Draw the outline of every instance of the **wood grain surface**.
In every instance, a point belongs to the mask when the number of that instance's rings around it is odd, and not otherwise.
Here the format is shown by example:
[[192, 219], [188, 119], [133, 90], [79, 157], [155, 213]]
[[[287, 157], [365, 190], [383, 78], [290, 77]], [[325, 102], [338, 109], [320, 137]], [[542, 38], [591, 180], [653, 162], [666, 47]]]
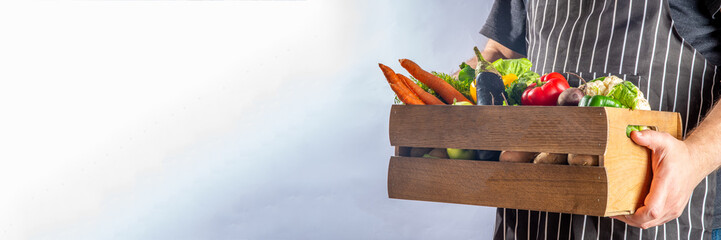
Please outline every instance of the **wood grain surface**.
[[556, 212], [596, 215], [604, 215], [606, 200], [606, 179], [605, 170], [601, 167], [572, 166], [540, 164], [492, 162], [480, 161], [399, 157], [391, 157], [389, 166], [388, 191], [390, 198], [466, 204]]
[[[580, 107], [492, 106], [405, 106], [397, 105], [392, 107], [390, 119], [390, 144], [397, 146], [396, 157], [391, 157], [389, 168], [388, 185], [389, 197], [394, 198], [466, 204], [604, 216], [610, 216], [633, 213], [643, 202], [649, 188], [652, 175], [650, 163], [650, 152], [645, 148], [637, 145], [625, 135], [626, 125], [647, 125], [680, 139], [682, 132], [679, 113], [611, 108]], [[492, 150], [586, 154], [601, 156], [599, 167], [436, 159], [406, 157], [410, 150], [409, 146], [416, 147], [454, 148]]]
[[639, 125], [652, 126], [658, 131], [666, 132], [678, 139], [681, 138], [682, 130], [681, 119], [679, 113], [669, 112], [634, 110], [611, 108], [606, 108], [606, 114], [609, 124], [609, 139], [608, 148], [603, 158], [603, 165], [607, 171], [609, 194], [606, 215], [617, 215], [633, 213], [637, 208], [641, 207], [649, 190], [652, 177], [652, 171], [650, 155], [650, 151], [646, 148], [635, 144], [631, 139], [626, 136], [625, 127], [629, 125]]
[[432, 147], [489, 150], [504, 150], [538, 152], [567, 153], [601, 155], [605, 152], [607, 136], [607, 123], [603, 108], [526, 106], [417, 106], [395, 105], [391, 107], [390, 122], [390, 141], [392, 146]]

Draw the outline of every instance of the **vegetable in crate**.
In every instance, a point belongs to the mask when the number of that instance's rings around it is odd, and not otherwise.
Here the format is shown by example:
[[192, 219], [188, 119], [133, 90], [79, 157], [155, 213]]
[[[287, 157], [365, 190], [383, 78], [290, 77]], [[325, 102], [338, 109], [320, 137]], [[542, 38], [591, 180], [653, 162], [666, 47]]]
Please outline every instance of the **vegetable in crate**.
[[[452, 159], [460, 159], [471, 160], [475, 160], [476, 152], [476, 150], [466, 149], [447, 148], [447, 155]], [[473, 105], [472, 103], [466, 102], [457, 102], [452, 105]]]
[[447, 155], [448, 155], [450, 159], [456, 159], [471, 160], [475, 160], [475, 150], [462, 149], [448, 148], [447, 149]]
[[636, 131], [651, 130], [649, 129], [652, 129], [647, 126], [632, 125], [628, 125], [626, 129], [626, 136], [630, 138], [630, 136], [631, 132]]
[[498, 59], [492, 63], [488, 62], [482, 57], [480, 52], [477, 47], [474, 47], [474, 51], [478, 59], [477, 73], [486, 72], [495, 73], [501, 77], [504, 86], [506, 105], [520, 105], [523, 92], [530, 83], [537, 81], [540, 75], [530, 70], [532, 64], [527, 58], [513, 59]]
[[409, 152], [410, 157], [423, 157], [424, 155], [429, 153], [433, 148], [432, 148], [412, 147]]
[[477, 102], [476, 92], [475, 81], [476, 72], [474, 68], [464, 62], [459, 66], [460, 70], [458, 74], [458, 81], [461, 82], [465, 83], [466, 82], [470, 82], [469, 91], [468, 90], [468, 95], [470, 95], [474, 104]]
[[614, 99], [628, 108], [636, 110], [651, 110], [648, 102], [645, 98], [643, 94], [632, 82], [626, 81], [615, 76], [609, 76], [607, 77], [600, 77], [589, 82], [582, 86], [586, 95], [589, 96], [603, 95]]
[[398, 73], [396, 73], [398, 79], [399, 79], [404, 83], [405, 83], [408, 88], [419, 97], [419, 99], [423, 101], [425, 104], [430, 105], [445, 105], [445, 103], [444, 103], [436, 97], [429, 93], [425, 91], [419, 86], [409, 79], [403, 75]]
[[503, 96], [505, 89], [501, 73], [490, 63], [483, 58], [476, 46], [474, 49], [478, 62], [478, 67], [479, 71], [475, 83], [477, 101], [477, 105], [502, 105], [505, 96]]
[[435, 148], [428, 153], [423, 155], [423, 157], [428, 158], [440, 158], [445, 159], [449, 158], [448, 153], [447, 155], [447, 150], [443, 148]]
[[[489, 72], [483, 72], [478, 75], [477, 84], [477, 96], [478, 98], [477, 105], [503, 105], [505, 97], [503, 96], [504, 92], [503, 84], [501, 78], [497, 75], [493, 73]], [[501, 151], [479, 150], [478, 149], [477, 154], [478, 159], [482, 160], [493, 161], [497, 161]]]
[[[476, 82], [477, 88], [478, 105], [498, 105], [500, 101], [499, 96], [504, 98], [504, 105], [520, 105], [523, 91], [525, 90], [529, 83], [537, 81], [539, 75], [529, 70], [533, 65], [527, 58], [515, 59], [500, 59], [492, 63], [487, 62], [482, 56], [476, 46], [474, 51], [478, 59], [478, 65], [477, 69], [480, 73]], [[490, 160], [531, 162], [537, 153], [514, 152], [510, 151], [503, 152], [495, 151], [488, 151], [478, 150], [478, 158], [482, 160]]]
[[533, 83], [523, 92], [522, 99], [522, 105], [530, 105], [553, 106], [557, 105], [558, 97], [562, 92], [570, 87], [565, 78], [560, 74], [556, 72], [541, 76], [540, 83]]
[[424, 105], [423, 101], [414, 93], [399, 79], [394, 71], [390, 68], [384, 65], [379, 63], [379, 66], [391, 87], [401, 101], [406, 104], [411, 105]]
[[440, 78], [422, 69], [422, 68], [412, 61], [407, 59], [400, 59], [399, 61], [404, 68], [414, 77], [418, 80], [432, 89], [447, 103], [461, 102], [462, 101], [471, 102], [467, 98], [447, 82]]
[[481, 72], [478, 76], [476, 83], [476, 95], [478, 100], [476, 105], [502, 105], [504, 97], [503, 95], [505, 89], [501, 77], [493, 73], [487, 72]]
[[[585, 84], [585, 92], [587, 95], [579, 102], [579, 106], [608, 107], [627, 108], [637, 110], [650, 110], [650, 106], [642, 93], [632, 82], [626, 81], [615, 76], [610, 76], [606, 77], [601, 77]], [[646, 126], [630, 125], [626, 127], [626, 134], [629, 138], [632, 131], [640, 131], [650, 129]]]
[[469, 81], [473, 81], [475, 78], [475, 69], [474, 69], [469, 65], [464, 62], [459, 66], [460, 70], [458, 76], [458, 80], [464, 82]]
[[609, 76], [607, 77], [600, 77], [592, 80], [587, 83], [583, 86], [585, 94], [590, 96], [601, 95], [607, 95], [610, 90], [616, 85], [621, 83], [625, 80], [619, 78], [615, 76]]
[[568, 154], [568, 164], [570, 165], [585, 166], [598, 166], [599, 164], [599, 156], [595, 155], [575, 154]]
[[500, 73], [504, 81], [504, 85], [508, 86], [515, 81], [519, 81], [527, 84], [538, 79], [539, 75], [531, 70], [532, 64], [529, 59], [523, 58], [517, 59], [498, 59], [492, 63], [493, 67]]
[[[478, 59], [478, 67], [481, 71], [478, 75], [475, 83], [476, 87], [477, 105], [502, 105], [506, 99], [504, 95], [505, 89], [501, 75], [499, 75], [497, 70], [480, 55], [477, 46], [474, 50]], [[476, 150], [478, 160], [497, 161], [501, 152], [500, 151], [480, 150]]]
[[591, 96], [586, 95], [579, 103], [580, 108], [581, 107], [607, 107], [624, 108], [628, 108], [628, 107], [624, 105], [619, 101], [613, 98], [601, 95]]
[[499, 161], [504, 162], [514, 162], [529, 163], [533, 161], [534, 159], [538, 154], [539, 153], [533, 152], [526, 152], [508, 151], [505, 151], [501, 152], [499, 157]]
[[564, 154], [550, 153], [542, 152], [535, 157], [533, 163], [538, 164], [566, 164], [567, 162], [567, 158], [568, 154]]
[[565, 90], [559, 95], [557, 103], [558, 106], [578, 106], [580, 101], [583, 99], [584, 95], [583, 91], [579, 90], [581, 89], [571, 87]]
[[624, 81], [612, 87], [606, 95], [612, 98], [616, 99], [624, 105], [632, 109], [637, 110], [650, 110], [650, 105], [644, 97], [642, 92], [632, 83], [628, 81]]

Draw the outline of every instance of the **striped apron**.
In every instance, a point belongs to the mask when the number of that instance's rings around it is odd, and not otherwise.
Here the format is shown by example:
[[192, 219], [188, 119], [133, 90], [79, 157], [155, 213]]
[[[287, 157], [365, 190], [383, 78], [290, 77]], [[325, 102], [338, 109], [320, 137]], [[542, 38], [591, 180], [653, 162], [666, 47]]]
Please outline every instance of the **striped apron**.
[[[709, 62], [677, 33], [670, 15], [667, 0], [526, 0], [527, 23], [527, 57], [534, 63], [533, 70], [540, 74], [552, 72], [573, 72], [588, 80], [602, 76], [615, 75], [632, 82], [643, 92], [654, 110], [679, 112], [683, 120], [684, 135], [699, 123], [720, 94], [721, 88], [718, 83], [717, 67]], [[498, 209], [494, 239], [710, 239], [716, 186], [716, 171], [702, 180], [695, 190], [688, 205], [680, 217], [660, 226], [643, 230], [613, 219], [601, 217], [510, 209]], [[577, 86], [582, 82], [574, 77], [568, 77], [571, 86]]]

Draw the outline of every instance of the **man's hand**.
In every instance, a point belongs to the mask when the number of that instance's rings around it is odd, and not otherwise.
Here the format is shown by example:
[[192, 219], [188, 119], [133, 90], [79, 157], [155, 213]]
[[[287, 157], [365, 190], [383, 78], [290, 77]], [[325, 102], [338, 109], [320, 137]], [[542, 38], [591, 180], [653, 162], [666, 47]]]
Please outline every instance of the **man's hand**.
[[649, 148], [652, 153], [652, 165], [653, 177], [649, 193], [644, 201], [644, 205], [632, 215], [618, 216], [612, 218], [625, 222], [629, 225], [645, 229], [663, 224], [680, 216], [689, 200], [694, 189], [703, 178], [716, 168], [698, 155], [694, 144], [681, 141], [666, 133], [649, 130], [631, 132], [631, 138], [637, 144]]

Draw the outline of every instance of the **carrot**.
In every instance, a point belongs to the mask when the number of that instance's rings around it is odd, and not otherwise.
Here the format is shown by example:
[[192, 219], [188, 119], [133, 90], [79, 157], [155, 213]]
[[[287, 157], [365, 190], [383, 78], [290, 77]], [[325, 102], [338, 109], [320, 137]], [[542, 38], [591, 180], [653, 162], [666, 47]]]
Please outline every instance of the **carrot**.
[[397, 77], [412, 91], [426, 104], [429, 105], [445, 105], [445, 103], [444, 103], [436, 97], [429, 93], [425, 91], [419, 86], [405, 76], [399, 73], [396, 73]]
[[442, 79], [422, 69], [422, 68], [412, 61], [407, 59], [400, 59], [399, 61], [404, 68], [414, 77], [432, 89], [437, 93], [444, 99], [446, 103], [450, 103], [463, 101], [470, 102], [467, 98], [449, 84]]
[[379, 65], [392, 89], [396, 94], [400, 100], [404, 103], [408, 105], [424, 105], [423, 101], [408, 88], [396, 75], [394, 71], [390, 68], [384, 65], [379, 63]]

